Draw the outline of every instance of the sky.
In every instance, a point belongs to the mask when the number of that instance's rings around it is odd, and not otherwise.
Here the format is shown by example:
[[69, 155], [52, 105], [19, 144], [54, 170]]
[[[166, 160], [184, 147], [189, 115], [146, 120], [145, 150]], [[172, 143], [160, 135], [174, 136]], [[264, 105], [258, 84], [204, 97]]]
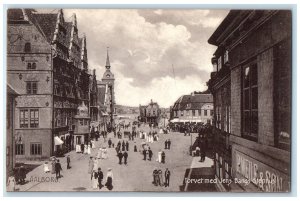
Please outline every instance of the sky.
[[211, 59], [216, 48], [217, 47], [207, 44], [208, 39], [228, 13], [228, 10], [201, 10], [191, 9], [187, 10], [155, 9], [79, 9], [78, 10], [64, 9], [64, 16], [66, 21], [71, 21], [72, 14], [75, 13], [77, 18], [77, 23], [80, 37], [85, 33], [87, 40], [88, 61], [90, 69], [96, 69], [97, 79], [101, 79], [105, 70], [106, 54], [108, 46], [111, 65], [111, 70], [115, 77], [115, 93], [116, 103], [121, 105], [134, 106], [148, 104], [151, 99], [162, 107], [170, 107], [180, 96], [191, 93], [194, 91], [203, 91], [207, 89], [206, 83], [209, 79], [212, 70]]

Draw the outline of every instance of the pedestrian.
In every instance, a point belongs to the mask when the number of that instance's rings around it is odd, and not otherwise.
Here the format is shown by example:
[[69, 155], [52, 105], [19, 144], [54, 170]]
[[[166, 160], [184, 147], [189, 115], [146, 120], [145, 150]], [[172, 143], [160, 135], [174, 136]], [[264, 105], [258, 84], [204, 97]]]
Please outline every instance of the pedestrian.
[[163, 186], [164, 182], [163, 181], [162, 170], [159, 169], [158, 172], [158, 176], [159, 180], [158, 178], [159, 184], [161, 186]]
[[102, 159], [107, 159], [108, 157], [108, 152], [106, 147], [103, 147], [102, 150]]
[[97, 171], [98, 167], [98, 161], [96, 157], [95, 157], [93, 161], [93, 171]]
[[127, 140], [125, 145], [126, 147], [126, 151], [129, 151], [129, 142]]
[[94, 165], [93, 157], [90, 157], [88, 169], [88, 173], [91, 174], [92, 174], [93, 169]]
[[113, 186], [112, 184], [113, 182], [113, 173], [111, 168], [108, 168], [108, 170], [106, 178], [106, 183], [105, 186], [109, 189], [107, 190], [112, 190]]
[[170, 177], [170, 170], [169, 172], [168, 168], [166, 168], [165, 173], [165, 187], [169, 187]]
[[112, 144], [112, 148], [116, 147], [115, 146], [113, 142]]
[[94, 169], [91, 175], [91, 179], [92, 187], [93, 189], [97, 189], [98, 185], [98, 174]]
[[164, 145], [165, 143], [165, 149], [168, 149], [168, 140], [165, 140]]
[[125, 143], [123, 139], [122, 146], [122, 151], [125, 151]]
[[169, 140], [168, 138], [168, 148], [170, 151], [171, 142], [170, 138]]
[[103, 173], [101, 170], [101, 168], [98, 168], [98, 186], [100, 190], [102, 187]]
[[160, 150], [159, 149], [157, 161], [160, 163], [161, 163], [162, 157], [162, 151]]
[[16, 181], [14, 176], [13, 175], [9, 177], [7, 183], [7, 191], [12, 192], [16, 190]]
[[82, 143], [80, 147], [81, 147], [81, 152], [84, 153], [84, 149], [85, 147], [83, 143]]
[[68, 155], [67, 158], [67, 169], [70, 169], [71, 168], [70, 163], [70, 155]]
[[61, 176], [60, 172], [62, 169], [61, 165], [59, 160], [58, 159], [55, 165], [56, 179], [60, 178]]
[[44, 171], [45, 173], [49, 173], [50, 172], [48, 164], [48, 162], [45, 162], [44, 165]]
[[138, 146], [134, 145], [134, 152], [137, 152], [137, 147]]
[[20, 183], [23, 184], [25, 183], [26, 175], [25, 169], [24, 166], [21, 166], [19, 169], [19, 174], [18, 172], [19, 175]]
[[87, 146], [87, 154], [89, 154], [90, 156], [91, 152], [91, 145], [89, 143]]
[[150, 146], [148, 151], [149, 157], [149, 161], [153, 160], [152, 159], [153, 153], [151, 149], [150, 150]]
[[165, 161], [165, 158], [166, 156], [164, 151], [162, 151], [161, 154], [161, 161], [164, 165]]
[[125, 150], [123, 154], [124, 160], [124, 164], [127, 165], [127, 162], [128, 154]]
[[122, 162], [123, 155], [121, 151], [118, 152], [119, 163], [121, 166]]
[[145, 149], [143, 149], [143, 153], [144, 159], [142, 160], [146, 160], [146, 156], [147, 154]]
[[56, 161], [55, 158], [50, 159], [52, 160], [51, 165], [51, 173], [54, 174], [55, 174], [55, 165]]
[[157, 177], [158, 179], [157, 175], [158, 171], [157, 173], [157, 169], [154, 169], [153, 172], [153, 182], [152, 182], [156, 187], [158, 184], [158, 180]]
[[111, 148], [112, 142], [111, 138], [109, 138], [108, 143], [109, 148]]
[[206, 142], [203, 135], [201, 133], [199, 141], [200, 145], [200, 154], [201, 158], [200, 156], [200, 161], [198, 162], [203, 162], [205, 161], [206, 151]]

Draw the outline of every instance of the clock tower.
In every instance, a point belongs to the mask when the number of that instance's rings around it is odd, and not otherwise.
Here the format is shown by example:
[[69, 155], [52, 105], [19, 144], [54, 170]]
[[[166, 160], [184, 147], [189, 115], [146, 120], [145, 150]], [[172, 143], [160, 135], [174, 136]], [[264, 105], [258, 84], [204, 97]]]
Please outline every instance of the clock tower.
[[114, 82], [115, 80], [114, 75], [111, 71], [110, 69], [111, 69], [109, 57], [108, 48], [107, 49], [107, 54], [106, 63], [105, 67], [106, 69], [104, 73], [102, 78], [102, 82], [106, 84], [108, 89], [106, 93], [107, 98], [108, 102], [107, 106], [109, 107], [107, 108], [110, 115], [111, 123], [113, 123], [113, 116], [115, 112], [115, 104], [114, 87]]

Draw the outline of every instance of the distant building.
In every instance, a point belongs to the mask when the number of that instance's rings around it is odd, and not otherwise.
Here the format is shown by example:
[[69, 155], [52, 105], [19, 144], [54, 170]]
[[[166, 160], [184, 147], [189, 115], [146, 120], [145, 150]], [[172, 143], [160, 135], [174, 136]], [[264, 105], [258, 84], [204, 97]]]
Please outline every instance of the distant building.
[[190, 95], [184, 95], [179, 98], [170, 109], [170, 113], [171, 117], [170, 121], [173, 122], [201, 122], [205, 124], [207, 123], [211, 124], [212, 123], [213, 115], [213, 97], [211, 94], [207, 94], [197, 93], [194, 92]]
[[[31, 9], [9, 9], [7, 18], [8, 22], [7, 33], [7, 81], [12, 88], [19, 92], [19, 96], [15, 100], [16, 105], [15, 112], [15, 125], [14, 134], [17, 139], [19, 139], [23, 142], [17, 146], [15, 151], [17, 160], [26, 159], [47, 159], [61, 148], [71, 145], [74, 140], [72, 133], [74, 129], [74, 116], [76, 115], [78, 106], [83, 102], [89, 108], [89, 79], [86, 40], [85, 36], [79, 37], [76, 15], [74, 13], [70, 22], [65, 21], [62, 9], [55, 13], [39, 13]], [[60, 138], [60, 140], [54, 140]]]
[[148, 105], [144, 106], [140, 105], [139, 108], [140, 112], [140, 116], [139, 117], [141, 122], [147, 123], [158, 124], [160, 119], [161, 111], [159, 106], [158, 103], [152, 101], [152, 98], [151, 101]]
[[[223, 21], [208, 40], [210, 44], [218, 47], [212, 59], [213, 69], [208, 85], [214, 97], [215, 120], [213, 132], [214, 136], [214, 144], [218, 144], [214, 149], [215, 176], [218, 181], [218, 189], [224, 191], [257, 192], [289, 192], [291, 188], [291, 129], [291, 101], [292, 37], [292, 13], [288, 10], [231, 10]], [[224, 179], [246, 180], [251, 182], [233, 183], [229, 185], [223, 183]]]

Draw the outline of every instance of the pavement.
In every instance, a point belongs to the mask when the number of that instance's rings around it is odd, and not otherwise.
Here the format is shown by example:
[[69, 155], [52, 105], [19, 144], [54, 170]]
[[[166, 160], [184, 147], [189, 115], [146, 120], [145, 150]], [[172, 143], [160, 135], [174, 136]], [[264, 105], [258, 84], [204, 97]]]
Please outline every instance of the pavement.
[[[197, 168], [209, 168], [212, 164], [212, 160], [207, 158], [204, 163], [198, 162], [200, 157], [191, 157], [189, 154], [189, 146], [195, 141], [197, 134], [192, 134], [192, 136], [185, 136], [181, 133], [171, 133], [167, 134], [159, 134], [159, 142], [149, 143], [153, 153], [152, 161], [143, 161], [143, 155], [139, 152], [133, 152], [134, 143], [139, 149], [141, 144], [144, 140], [135, 138], [135, 142], [129, 140], [128, 165], [119, 165], [115, 149], [113, 148], [108, 149], [108, 159], [98, 159], [98, 166], [102, 169], [105, 179], [108, 168], [112, 168], [114, 176], [113, 183], [113, 187], [112, 191], [140, 191], [149, 192], [153, 191], [157, 192], [164, 191], [168, 192], [189, 191], [192, 185], [185, 183], [185, 178], [194, 177]], [[66, 169], [66, 157], [59, 158], [62, 166], [62, 177], [57, 180], [55, 178], [55, 174], [48, 173], [44, 173], [43, 169], [43, 165], [39, 166], [31, 171], [26, 176], [27, 183], [23, 185], [17, 185], [18, 191], [38, 191], [42, 192], [47, 191], [99, 191], [98, 189], [92, 189], [91, 184], [91, 177], [88, 173], [88, 162], [90, 155], [78, 153], [72, 150], [69, 154], [71, 159], [71, 169]], [[152, 173], [155, 168], [163, 169], [163, 173], [167, 167], [171, 171], [170, 183], [170, 187], [165, 187], [155, 186], [152, 184], [153, 178]], [[156, 161], [158, 150], [163, 150], [166, 152], [166, 164], [161, 164]], [[107, 146], [107, 140], [101, 138], [96, 143], [96, 148], [92, 150], [91, 156], [96, 156], [97, 151], [100, 146]], [[164, 143], [165, 139], [171, 139], [172, 144], [170, 150], [164, 150]], [[107, 137], [112, 139], [113, 143], [116, 145], [119, 139], [113, 137], [111, 132]], [[100, 191], [106, 191], [110, 191], [104, 186]], [[197, 186], [198, 191], [202, 186]], [[123, 139], [128, 141], [128, 138]]]

